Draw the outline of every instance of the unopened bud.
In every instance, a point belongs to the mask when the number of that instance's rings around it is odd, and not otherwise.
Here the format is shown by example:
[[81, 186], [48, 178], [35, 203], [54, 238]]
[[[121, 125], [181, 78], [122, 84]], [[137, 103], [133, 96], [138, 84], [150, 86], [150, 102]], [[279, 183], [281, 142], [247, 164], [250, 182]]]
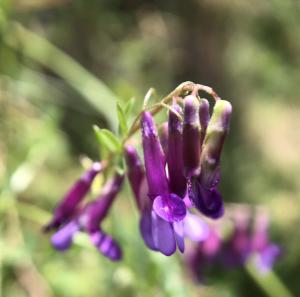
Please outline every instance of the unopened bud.
[[185, 173], [186, 177], [188, 177], [199, 174], [200, 166], [200, 155], [201, 151], [200, 140], [200, 133], [199, 110], [199, 102], [196, 96], [190, 95], [184, 98], [184, 113], [183, 136], [183, 157]]

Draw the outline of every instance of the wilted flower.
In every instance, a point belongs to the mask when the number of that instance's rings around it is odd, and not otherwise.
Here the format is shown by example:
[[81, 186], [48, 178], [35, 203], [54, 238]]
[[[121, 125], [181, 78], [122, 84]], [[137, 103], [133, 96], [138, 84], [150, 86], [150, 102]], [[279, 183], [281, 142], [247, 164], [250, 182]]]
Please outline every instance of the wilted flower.
[[88, 233], [92, 242], [101, 253], [111, 260], [115, 261], [121, 259], [122, 253], [120, 248], [117, 242], [113, 240], [111, 236], [105, 233], [102, 229], [100, 225], [106, 216], [113, 202], [121, 188], [124, 177], [123, 175], [116, 174], [113, 179], [109, 180], [105, 185], [99, 197], [95, 200], [88, 203], [83, 207], [67, 221], [65, 225], [60, 228], [57, 232], [52, 235], [51, 240], [54, 247], [59, 250], [66, 250], [71, 246], [74, 235], [80, 230]]

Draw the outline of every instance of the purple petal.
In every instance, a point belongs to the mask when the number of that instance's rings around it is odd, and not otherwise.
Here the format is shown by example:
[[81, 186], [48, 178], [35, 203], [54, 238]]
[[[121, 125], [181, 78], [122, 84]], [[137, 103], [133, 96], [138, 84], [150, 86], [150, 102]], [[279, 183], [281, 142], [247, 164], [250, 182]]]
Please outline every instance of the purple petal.
[[100, 197], [88, 204], [84, 211], [82, 216], [87, 218], [86, 227], [89, 232], [96, 230], [98, 230], [100, 222], [105, 218], [109, 210], [117, 195], [121, 189], [124, 179], [124, 175], [116, 174], [113, 178], [107, 181], [100, 195]]
[[183, 135], [183, 157], [185, 173], [185, 176], [188, 177], [199, 174], [200, 166], [200, 155], [201, 151], [200, 140], [200, 134], [199, 111], [199, 102], [196, 96], [190, 95], [184, 98], [184, 112]]
[[62, 251], [66, 250], [71, 246], [73, 239], [74, 234], [79, 231], [79, 226], [76, 221], [71, 221], [60, 229], [55, 233], [53, 234], [51, 238], [51, 242], [55, 249]]
[[54, 215], [51, 221], [44, 227], [44, 231], [48, 232], [49, 231], [54, 228], [57, 228], [73, 216], [75, 213], [79, 204], [85, 196], [89, 190], [92, 183], [95, 177], [102, 169], [101, 163], [97, 162], [92, 165], [92, 166], [89, 170], [84, 173], [79, 180], [75, 183], [64, 197], [62, 201], [59, 203], [54, 212]]
[[175, 194], [167, 194], [169, 195], [157, 196], [154, 200], [153, 205], [153, 209], [156, 213], [158, 215], [163, 219], [168, 222], [173, 222], [180, 221], [185, 217], [186, 213], [186, 207], [184, 202], [180, 197]]
[[255, 263], [257, 267], [261, 273], [266, 273], [271, 270], [276, 260], [277, 260], [281, 253], [281, 249], [277, 245], [273, 244], [271, 244], [265, 248], [262, 252], [258, 254], [256, 259]]
[[108, 258], [113, 261], [117, 261], [121, 259], [122, 257], [122, 251], [119, 245], [116, 241], [113, 240], [111, 236], [104, 233], [100, 230], [97, 231], [92, 233], [91, 232], [90, 237], [92, 242], [101, 253]]
[[181, 253], [183, 253], [185, 249], [184, 238], [184, 232], [183, 221], [179, 221], [181, 222], [175, 222], [173, 223], [174, 233], [177, 244], [178, 247]]
[[156, 251], [157, 249], [155, 246], [152, 234], [152, 220], [151, 211], [147, 211], [145, 210], [142, 214], [140, 221], [140, 231], [143, 239], [148, 248], [149, 248]]
[[125, 146], [124, 153], [128, 171], [128, 177], [132, 190], [134, 194], [137, 205], [140, 210], [142, 209], [141, 193], [141, 189], [142, 183], [145, 177], [145, 174], [143, 166], [137, 152], [135, 148], [131, 146]]
[[207, 99], [202, 98], [200, 102], [199, 113], [200, 124], [201, 132], [201, 140], [200, 142], [202, 146], [205, 136], [207, 127], [210, 119], [209, 108], [209, 103]]
[[165, 157], [162, 151], [161, 145], [157, 135], [157, 131], [150, 112], [144, 112], [141, 119], [142, 137], [144, 157], [145, 166], [146, 170], [146, 174], [149, 190], [149, 196], [152, 200], [157, 196], [169, 193], [169, 187], [167, 178], [165, 170]]
[[208, 226], [202, 219], [195, 215], [190, 213], [191, 212], [187, 212], [187, 214], [183, 221], [184, 235], [188, 237], [191, 240], [197, 242], [203, 241], [207, 239], [209, 235], [209, 228]]
[[224, 213], [224, 206], [221, 195], [215, 188], [209, 189], [210, 190], [205, 189], [197, 179], [198, 178], [193, 178], [190, 184], [189, 190], [189, 194], [190, 198], [193, 202], [197, 209], [203, 214], [213, 219], [217, 219], [221, 217]]
[[[169, 128], [168, 135], [169, 135], [168, 142], [168, 147], [167, 162], [168, 166], [169, 180], [171, 192], [183, 197], [186, 191], [186, 179], [184, 175], [183, 152], [183, 146], [182, 131], [183, 127], [181, 122], [177, 115], [170, 111], [169, 113], [168, 130]], [[172, 108], [181, 114], [181, 109], [178, 104], [173, 104]]]
[[155, 245], [160, 252], [167, 256], [169, 256], [173, 254], [176, 250], [176, 242], [174, 236], [174, 232], [172, 224], [162, 219], [153, 211], [152, 212], [152, 230], [153, 240]]

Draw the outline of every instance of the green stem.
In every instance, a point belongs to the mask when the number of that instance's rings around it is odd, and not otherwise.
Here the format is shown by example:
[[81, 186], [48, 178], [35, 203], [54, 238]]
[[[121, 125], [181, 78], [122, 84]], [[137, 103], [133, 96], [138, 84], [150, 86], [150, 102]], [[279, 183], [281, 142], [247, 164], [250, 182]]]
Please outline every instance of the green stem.
[[92, 106], [104, 116], [114, 131], [117, 131], [117, 117], [115, 108], [117, 97], [105, 84], [68, 55], [44, 38], [27, 29], [18, 23], [10, 23], [7, 27], [4, 36], [4, 40], [9, 46], [22, 53], [31, 59], [50, 69], [55, 73], [61, 77], [83, 96]]
[[272, 297], [294, 297], [292, 293], [289, 290], [279, 278], [273, 271], [270, 271], [265, 274], [263, 274], [259, 271], [258, 270], [252, 260], [251, 260], [246, 264], [245, 268], [247, 272], [252, 278], [259, 287], [264, 291], [267, 296]]

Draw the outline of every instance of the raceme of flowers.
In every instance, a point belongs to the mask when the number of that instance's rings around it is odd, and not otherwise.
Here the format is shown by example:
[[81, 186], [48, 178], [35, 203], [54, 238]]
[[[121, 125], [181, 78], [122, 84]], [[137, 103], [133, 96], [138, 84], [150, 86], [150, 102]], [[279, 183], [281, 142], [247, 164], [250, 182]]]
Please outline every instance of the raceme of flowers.
[[[105, 256], [114, 261], [122, 259], [122, 251], [119, 243], [103, 230], [102, 223], [107, 216], [122, 187], [125, 175], [129, 180], [140, 216], [139, 226], [142, 239], [148, 248], [168, 256], [172, 255], [177, 249], [183, 253], [185, 249], [185, 237], [198, 244], [196, 251], [202, 255], [207, 248], [211, 254], [210, 245], [217, 251], [221, 245], [216, 232], [210, 225], [209, 219], [217, 220], [224, 215], [224, 203], [218, 188], [220, 180], [220, 160], [224, 141], [228, 131], [232, 109], [231, 104], [227, 101], [221, 100], [211, 88], [187, 82], [179, 86], [167, 97], [162, 100], [161, 106], [168, 108], [168, 118], [158, 131], [153, 115], [153, 110], [149, 111], [145, 106], [135, 122], [140, 123], [141, 141], [143, 152], [143, 163], [135, 147], [130, 144], [130, 138], [137, 129], [133, 124], [129, 133], [122, 142], [122, 154], [125, 160], [126, 168], [122, 174], [119, 170], [113, 170], [108, 160], [94, 163], [70, 189], [56, 208], [52, 219], [44, 228], [44, 232], [55, 231], [51, 238], [51, 242], [54, 248], [61, 251], [67, 250], [72, 244], [75, 235], [80, 231], [86, 232], [94, 246]], [[271, 267], [267, 262], [273, 262], [276, 257], [270, 257], [272, 248], [266, 239], [263, 245], [261, 238], [267, 234], [266, 226], [257, 231], [256, 250], [261, 251], [261, 267]], [[84, 200], [91, 187], [96, 176], [101, 174], [109, 167], [111, 173], [104, 186], [97, 197], [93, 201], [85, 202]], [[214, 97], [215, 101], [211, 114], [208, 100], [199, 97], [198, 90], [204, 90]], [[167, 99], [170, 105], [166, 105]]]

